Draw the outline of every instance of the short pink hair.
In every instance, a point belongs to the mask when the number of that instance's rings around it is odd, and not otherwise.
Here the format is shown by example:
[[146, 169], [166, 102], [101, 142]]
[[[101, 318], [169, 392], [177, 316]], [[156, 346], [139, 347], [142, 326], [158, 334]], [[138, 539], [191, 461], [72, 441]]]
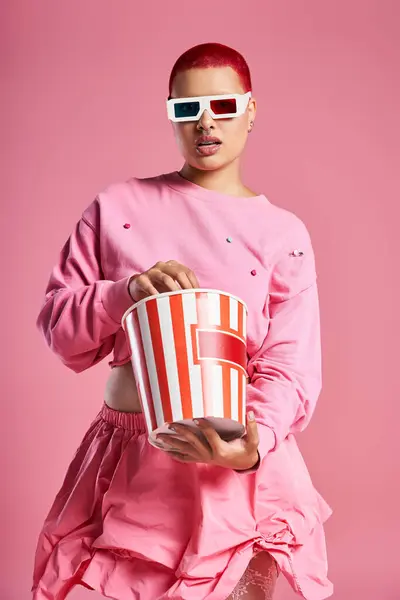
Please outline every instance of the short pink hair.
[[178, 73], [194, 68], [231, 67], [239, 76], [245, 92], [252, 91], [251, 76], [248, 64], [242, 55], [234, 49], [219, 43], [205, 43], [193, 47], [182, 54], [175, 63], [172, 69], [169, 82], [169, 96], [171, 96], [173, 83], [175, 78]]

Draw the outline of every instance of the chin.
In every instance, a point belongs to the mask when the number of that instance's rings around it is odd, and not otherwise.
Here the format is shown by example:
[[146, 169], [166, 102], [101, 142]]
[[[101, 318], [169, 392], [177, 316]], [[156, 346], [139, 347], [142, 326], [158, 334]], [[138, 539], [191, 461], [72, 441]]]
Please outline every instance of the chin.
[[188, 162], [192, 168], [203, 171], [211, 171], [218, 170], [227, 166], [231, 161], [225, 160], [221, 160], [221, 157], [213, 156], [208, 157], [200, 158], [198, 157], [189, 159]]

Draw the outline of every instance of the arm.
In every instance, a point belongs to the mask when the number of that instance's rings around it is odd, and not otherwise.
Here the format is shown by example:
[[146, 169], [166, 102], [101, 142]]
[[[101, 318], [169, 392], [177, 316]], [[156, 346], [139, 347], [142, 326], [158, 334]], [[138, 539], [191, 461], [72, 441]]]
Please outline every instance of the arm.
[[[260, 461], [290, 434], [304, 430], [312, 417], [321, 388], [321, 359], [319, 306], [315, 267], [314, 255], [309, 234], [301, 221], [296, 220], [295, 228], [285, 242], [272, 271], [269, 299], [269, 328], [262, 346], [249, 362], [248, 369], [250, 380], [247, 390], [247, 408], [254, 411], [258, 426], [260, 442], [259, 449]], [[299, 257], [291, 256], [291, 252], [296, 249], [303, 251], [304, 255]]]
[[[161, 434], [157, 435], [173, 452], [173, 458], [181, 462], [194, 462], [207, 463], [234, 469], [240, 473], [250, 473], [256, 470], [261, 460], [291, 433], [303, 430], [311, 418], [321, 387], [321, 372], [319, 307], [313, 249], [308, 233], [302, 222], [296, 219], [290, 234], [280, 250], [272, 267], [267, 305], [269, 313], [269, 327], [262, 346], [251, 358], [248, 364], [249, 383], [247, 389], [247, 412], [249, 417], [253, 411], [256, 420], [248, 419], [247, 435], [238, 442], [224, 442], [206, 419], [199, 419], [199, 426], [207, 440], [207, 445], [193, 431], [175, 421], [171, 425], [179, 437]], [[304, 252], [303, 256], [290, 256], [296, 248]]]
[[[63, 363], [76, 372], [80, 372], [96, 364], [113, 350], [115, 334], [121, 326], [121, 319], [124, 313], [133, 303], [128, 288], [130, 276], [116, 282], [104, 280], [100, 262], [100, 242], [98, 232], [92, 222], [88, 220], [89, 211], [78, 223], [62, 250], [58, 262], [51, 275], [46, 291], [45, 301], [37, 320], [38, 327], [44, 335], [48, 345], [61, 359]], [[93, 203], [90, 208], [94, 211], [98, 210], [97, 203]]]

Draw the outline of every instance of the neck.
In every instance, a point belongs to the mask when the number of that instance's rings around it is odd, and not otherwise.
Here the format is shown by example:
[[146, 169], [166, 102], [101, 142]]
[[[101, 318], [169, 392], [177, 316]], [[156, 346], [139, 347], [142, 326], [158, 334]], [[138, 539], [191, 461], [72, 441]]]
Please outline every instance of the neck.
[[180, 171], [180, 175], [186, 179], [206, 189], [225, 194], [235, 196], [242, 196], [247, 189], [243, 184], [240, 176], [239, 161], [234, 161], [222, 168], [214, 170], [201, 170], [193, 167], [186, 163]]

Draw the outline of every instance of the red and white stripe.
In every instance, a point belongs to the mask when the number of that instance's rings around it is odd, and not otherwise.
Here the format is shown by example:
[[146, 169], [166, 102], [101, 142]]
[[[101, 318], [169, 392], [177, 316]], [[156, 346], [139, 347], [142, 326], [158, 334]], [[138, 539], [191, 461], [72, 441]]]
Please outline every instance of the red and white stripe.
[[132, 362], [148, 430], [152, 431], [168, 422], [207, 416], [231, 418], [245, 424], [246, 369], [246, 307], [240, 300], [232, 296], [214, 291], [185, 291], [151, 297], [138, 303], [127, 315], [124, 323], [132, 354]]

